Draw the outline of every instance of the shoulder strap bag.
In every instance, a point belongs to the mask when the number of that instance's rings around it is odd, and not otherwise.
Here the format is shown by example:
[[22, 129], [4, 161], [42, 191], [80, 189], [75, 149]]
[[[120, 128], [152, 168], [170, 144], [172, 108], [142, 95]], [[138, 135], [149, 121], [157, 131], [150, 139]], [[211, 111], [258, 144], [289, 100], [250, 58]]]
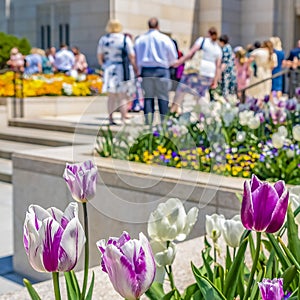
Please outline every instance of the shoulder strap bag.
[[204, 36], [202, 42], [198, 51], [196, 51], [191, 59], [185, 62], [184, 72], [182, 73], [187, 74], [199, 74], [201, 61], [202, 59], [202, 52], [205, 40], [205, 38]]
[[126, 81], [130, 79], [130, 75], [129, 64], [130, 64], [128, 54], [127, 52], [126, 35], [124, 35], [124, 39], [122, 51], [122, 56], [123, 74], [123, 80]]

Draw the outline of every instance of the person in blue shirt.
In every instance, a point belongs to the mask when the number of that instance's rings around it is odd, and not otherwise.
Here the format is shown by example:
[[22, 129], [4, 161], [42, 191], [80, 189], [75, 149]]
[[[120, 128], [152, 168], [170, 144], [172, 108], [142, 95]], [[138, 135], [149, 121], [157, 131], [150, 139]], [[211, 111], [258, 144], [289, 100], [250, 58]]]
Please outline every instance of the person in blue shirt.
[[25, 68], [24, 73], [29, 76], [34, 74], [41, 73], [42, 73], [42, 58], [40, 54], [38, 52], [38, 48], [32, 48], [30, 52], [30, 54], [25, 57]]
[[[282, 49], [282, 45], [281, 41], [279, 37], [271, 37], [270, 40], [272, 42], [274, 49], [274, 53], [276, 54], [277, 58], [277, 65], [273, 68], [272, 72], [272, 76], [282, 71], [283, 61], [284, 63], [285, 54], [283, 50]], [[272, 93], [276, 94], [276, 97], [279, 98], [282, 96], [283, 86], [283, 77], [282, 75], [272, 79]]]

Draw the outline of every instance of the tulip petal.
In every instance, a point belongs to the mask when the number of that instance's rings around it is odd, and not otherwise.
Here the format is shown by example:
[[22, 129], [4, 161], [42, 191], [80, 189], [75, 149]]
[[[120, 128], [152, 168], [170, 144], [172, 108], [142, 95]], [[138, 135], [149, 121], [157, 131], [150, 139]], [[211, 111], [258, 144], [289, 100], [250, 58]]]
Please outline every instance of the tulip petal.
[[184, 227], [185, 223], [186, 213], [183, 205], [181, 201], [177, 198], [170, 198], [165, 203], [161, 203], [164, 205], [164, 215], [168, 218], [170, 223], [176, 223], [177, 231], [181, 231]]
[[279, 199], [275, 188], [268, 183], [263, 183], [259, 188], [252, 193], [252, 197], [254, 213], [254, 221], [253, 228], [257, 231], [263, 231], [267, 228], [271, 221], [272, 215], [275, 208]]
[[[156, 269], [156, 267], [152, 249], [148, 240], [143, 233], [139, 233], [139, 241], [141, 242], [144, 253], [145, 265], [145, 269], [139, 272], [141, 273], [144, 278], [141, 282], [141, 289], [140, 294], [142, 294], [147, 291], [150, 287], [155, 277]], [[140, 274], [139, 277], [140, 281], [141, 279]]]
[[186, 217], [185, 226], [182, 231], [182, 232], [179, 233], [176, 238], [177, 241], [181, 241], [185, 240], [188, 235], [189, 235], [191, 230], [195, 224], [197, 220], [198, 216], [198, 208], [194, 207], [190, 209]]
[[45, 269], [49, 272], [56, 272], [58, 269], [59, 255], [58, 257], [60, 244], [63, 232], [63, 230], [59, 223], [58, 223], [51, 217], [44, 220], [42, 226], [39, 231], [40, 238], [43, 242], [43, 251], [42, 249], [43, 262]]
[[125, 256], [121, 252], [118, 248], [111, 244], [112, 245], [107, 245], [105, 252], [102, 258], [106, 267], [110, 279], [115, 289], [120, 295], [126, 299], [131, 300], [136, 300], [138, 296], [135, 295], [136, 285], [137, 284], [136, 280], [136, 276], [131, 264]]
[[253, 217], [254, 213], [253, 208], [252, 197], [250, 185], [248, 181], [245, 181], [244, 184], [244, 191], [241, 209], [241, 219], [244, 226], [246, 228], [249, 230], [252, 230], [253, 222]]
[[262, 186], [262, 183], [258, 178], [257, 176], [253, 174], [251, 180], [251, 192], [252, 192], [257, 189], [261, 184]]
[[41, 220], [43, 220], [49, 217], [51, 217], [50, 213], [46, 210], [38, 205], [30, 205], [28, 209], [28, 211], [30, 214], [34, 214], [35, 218], [35, 223], [36, 231], [37, 229], [38, 231], [42, 224]]
[[266, 229], [265, 231], [269, 233], [273, 233], [279, 230], [283, 224], [285, 218], [288, 205], [289, 195], [289, 193], [287, 189], [286, 188], [278, 201], [274, 210], [272, 214], [271, 221], [269, 225]]
[[74, 268], [81, 253], [86, 240], [85, 237], [84, 231], [78, 219], [74, 217], [68, 224], [62, 235], [60, 246], [59, 255], [59, 260], [60, 262], [57, 270], [65, 272], [72, 270]]
[[43, 246], [42, 247], [43, 242], [36, 229], [34, 219], [30, 219], [27, 223], [28, 233], [28, 258], [31, 265], [36, 271], [41, 272], [46, 272], [46, 270], [44, 266], [42, 258], [42, 254]]
[[47, 210], [53, 218], [56, 221], [60, 224], [61, 224], [61, 220], [63, 216], [63, 212], [57, 208], [56, 207], [52, 207], [48, 209]]
[[275, 191], [276, 189], [279, 199], [283, 193], [285, 189], [285, 185], [284, 181], [281, 180], [277, 182], [274, 185]]

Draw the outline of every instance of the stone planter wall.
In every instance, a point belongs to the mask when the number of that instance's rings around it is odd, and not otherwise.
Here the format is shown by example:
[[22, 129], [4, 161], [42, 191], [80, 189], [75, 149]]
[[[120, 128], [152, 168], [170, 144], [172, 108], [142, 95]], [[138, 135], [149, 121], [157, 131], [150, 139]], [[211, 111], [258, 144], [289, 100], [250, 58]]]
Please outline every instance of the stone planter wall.
[[[53, 116], [55, 117], [63, 115], [76, 115], [85, 113], [86, 114], [95, 114], [100, 113], [106, 110], [106, 96], [75, 97], [57, 96], [49, 97], [51, 96], [44, 96], [42, 97], [32, 97], [24, 99], [24, 117], [29, 118], [47, 116]], [[13, 104], [13, 98], [7, 98], [7, 110], [8, 118], [12, 118]]]
[[199, 206], [199, 216], [198, 221], [189, 238], [195, 237], [205, 234], [205, 214], [222, 213], [228, 218], [240, 212], [240, 204], [234, 193], [242, 191], [243, 179], [223, 177], [195, 171], [174, 169], [169, 167], [151, 166], [142, 164], [96, 157], [89, 157], [91, 146], [78, 146], [36, 151], [29, 151], [15, 154], [13, 158], [14, 230], [14, 267], [15, 271], [38, 279], [42, 278], [41, 274], [33, 271], [29, 264], [23, 247], [22, 236], [23, 224], [26, 210], [30, 204], [34, 203], [46, 208], [53, 206], [64, 209], [72, 199], [62, 176], [65, 166], [65, 162], [83, 161], [89, 158], [94, 160], [98, 167], [99, 173], [99, 178], [97, 186], [97, 195], [88, 205], [90, 221], [90, 266], [99, 265], [100, 257], [95, 245], [97, 240], [111, 236], [118, 236], [126, 229], [133, 237], [137, 237], [139, 232], [147, 233], [147, 222], [150, 212], [154, 210], [159, 203], [171, 197], [179, 197], [188, 209], [194, 206]]

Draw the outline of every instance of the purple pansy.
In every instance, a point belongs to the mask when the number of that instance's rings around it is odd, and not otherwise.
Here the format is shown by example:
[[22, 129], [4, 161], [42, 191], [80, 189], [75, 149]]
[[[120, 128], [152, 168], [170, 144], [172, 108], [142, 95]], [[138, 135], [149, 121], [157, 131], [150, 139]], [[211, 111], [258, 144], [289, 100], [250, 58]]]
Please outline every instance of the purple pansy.
[[89, 160], [82, 163], [74, 164], [66, 164], [66, 167], [63, 176], [65, 180], [72, 195], [73, 199], [79, 202], [86, 202], [90, 200], [95, 196], [96, 190], [96, 185], [97, 177], [98, 173], [97, 168], [92, 161]]
[[54, 207], [50, 208], [46, 210], [37, 205], [30, 205], [26, 214], [24, 225], [24, 232], [23, 239], [24, 245], [30, 264], [36, 271], [43, 272], [56, 272], [60, 271], [65, 272], [72, 270], [76, 265], [85, 242], [85, 236], [84, 231], [78, 219], [78, 204], [72, 201], [68, 206], [64, 212]]
[[149, 242], [143, 233], [139, 233], [139, 240], [135, 239], [131, 239], [127, 232], [125, 232], [118, 238], [109, 238], [106, 244], [105, 240], [101, 240], [97, 242], [97, 246], [102, 255], [101, 265], [103, 271], [107, 273], [116, 291], [124, 298], [130, 300], [135, 300], [140, 298], [140, 296], [148, 290], [154, 280], [156, 269], [155, 263], [151, 247]]
[[245, 180], [244, 187], [244, 191], [241, 212], [241, 219], [244, 226], [249, 230], [253, 230], [263, 232], [273, 233], [279, 230], [284, 221], [288, 204], [289, 193], [285, 186], [284, 181], [278, 181], [273, 186], [267, 182], [261, 182], [254, 174], [249, 182]]

